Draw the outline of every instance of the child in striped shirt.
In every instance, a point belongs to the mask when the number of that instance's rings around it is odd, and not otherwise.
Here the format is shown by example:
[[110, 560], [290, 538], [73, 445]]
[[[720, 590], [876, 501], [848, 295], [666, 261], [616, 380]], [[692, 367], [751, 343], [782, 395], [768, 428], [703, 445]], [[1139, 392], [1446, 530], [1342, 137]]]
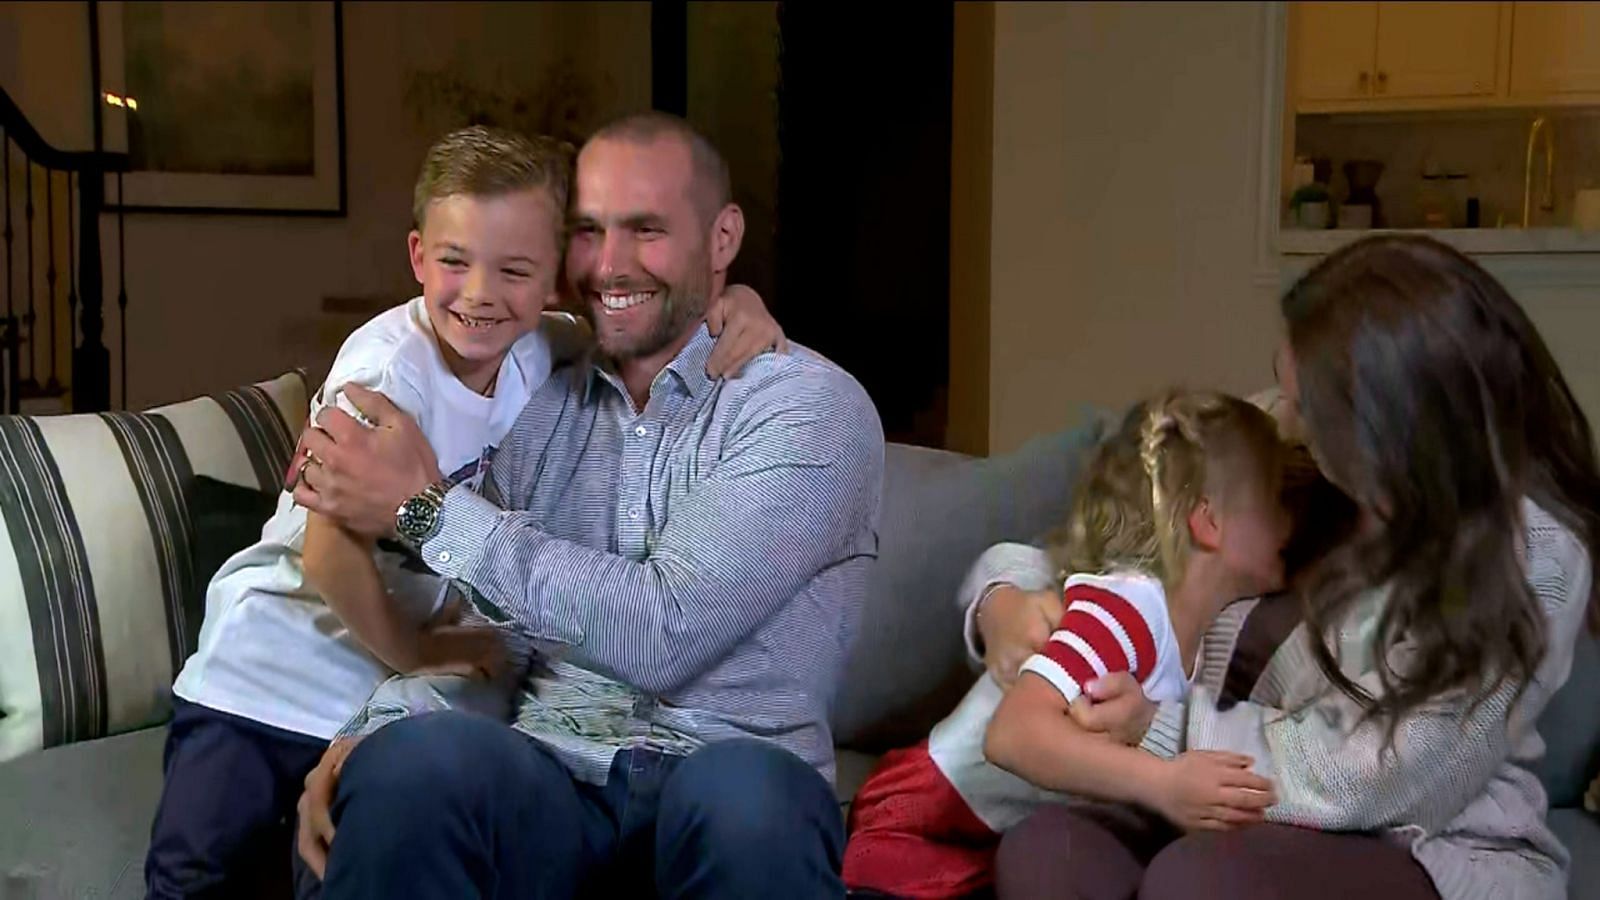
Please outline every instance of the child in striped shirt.
[[1139, 803], [1185, 828], [1227, 827], [1260, 818], [1263, 782], [1249, 771], [1252, 760], [1231, 754], [1191, 752], [1171, 762], [1082, 732], [1066, 713], [1091, 680], [1117, 670], [1131, 673], [1153, 701], [1181, 699], [1196, 673], [1202, 636], [1221, 609], [1235, 599], [1279, 589], [1290, 522], [1279, 496], [1286, 453], [1271, 416], [1245, 401], [1216, 393], [1168, 394], [1135, 407], [1096, 453], [1078, 487], [1070, 520], [1051, 551], [1062, 572], [1063, 617], [1044, 650], [1028, 659], [1008, 692], [987, 672], [921, 745], [888, 754], [855, 796], [843, 874], [850, 890], [908, 898], [964, 897], [990, 887], [998, 837], [1042, 804], [1082, 797]]

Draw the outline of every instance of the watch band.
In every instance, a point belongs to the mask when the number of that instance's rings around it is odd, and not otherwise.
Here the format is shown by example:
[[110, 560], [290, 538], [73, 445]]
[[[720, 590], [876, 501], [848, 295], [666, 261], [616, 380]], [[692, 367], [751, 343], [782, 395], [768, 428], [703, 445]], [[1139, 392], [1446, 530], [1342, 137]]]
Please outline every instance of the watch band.
[[437, 534], [440, 527], [440, 514], [449, 487], [448, 483], [441, 481], [430, 484], [404, 502], [396, 511], [396, 532], [403, 542], [420, 552], [421, 546]]

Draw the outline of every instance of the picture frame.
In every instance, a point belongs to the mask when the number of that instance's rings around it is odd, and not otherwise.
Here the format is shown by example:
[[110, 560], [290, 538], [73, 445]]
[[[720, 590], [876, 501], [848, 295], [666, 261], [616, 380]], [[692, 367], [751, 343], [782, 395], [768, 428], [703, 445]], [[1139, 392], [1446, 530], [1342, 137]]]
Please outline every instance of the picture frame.
[[104, 195], [108, 211], [341, 217], [346, 213], [342, 4], [338, 0], [207, 3], [100, 1], [94, 4], [102, 149], [129, 154], [129, 170], [107, 175]]

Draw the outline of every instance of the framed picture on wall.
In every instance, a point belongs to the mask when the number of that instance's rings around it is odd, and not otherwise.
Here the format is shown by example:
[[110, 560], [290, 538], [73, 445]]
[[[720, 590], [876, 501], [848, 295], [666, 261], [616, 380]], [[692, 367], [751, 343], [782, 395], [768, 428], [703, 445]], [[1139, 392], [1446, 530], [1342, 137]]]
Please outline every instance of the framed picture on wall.
[[342, 11], [339, 2], [209, 2], [101, 1], [96, 6], [103, 148], [130, 156], [119, 196], [115, 176], [108, 176], [104, 195], [109, 208], [137, 212], [193, 212], [342, 216], [346, 208], [343, 118]]

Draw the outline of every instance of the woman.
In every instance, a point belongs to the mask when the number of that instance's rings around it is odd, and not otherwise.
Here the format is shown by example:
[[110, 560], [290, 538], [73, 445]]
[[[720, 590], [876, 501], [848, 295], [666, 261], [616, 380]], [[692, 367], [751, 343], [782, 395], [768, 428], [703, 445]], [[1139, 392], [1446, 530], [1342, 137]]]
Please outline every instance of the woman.
[[[1569, 672], [1575, 639], [1595, 601], [1590, 562], [1600, 539], [1600, 483], [1589, 426], [1532, 322], [1494, 279], [1464, 255], [1425, 237], [1378, 236], [1330, 254], [1286, 294], [1282, 306], [1288, 332], [1277, 369], [1283, 398], [1323, 471], [1360, 507], [1360, 526], [1298, 583], [1305, 619], [1269, 661], [1248, 700], [1219, 711], [1215, 702], [1245, 610], [1221, 618], [1207, 636], [1201, 685], [1184, 702], [1153, 705], [1115, 675], [1096, 686], [1097, 703], [1073, 708], [1078, 722], [1165, 757], [1190, 748], [1250, 753], [1278, 791], [1266, 825], [1166, 842], [1165, 829], [1134, 810], [1047, 810], [1006, 836], [999, 858], [1000, 895], [1192, 897], [1210, 890], [1233, 897], [1276, 896], [1292, 884], [1299, 897], [1564, 898], [1567, 854], [1545, 824], [1546, 798], [1536, 778], [1521, 766], [1544, 752], [1533, 723]], [[966, 591], [991, 667], [1015, 675], [1010, 662], [1043, 640], [1054, 610], [1047, 598], [1014, 590], [1038, 585], [1038, 559], [1002, 546], [979, 560]]]

